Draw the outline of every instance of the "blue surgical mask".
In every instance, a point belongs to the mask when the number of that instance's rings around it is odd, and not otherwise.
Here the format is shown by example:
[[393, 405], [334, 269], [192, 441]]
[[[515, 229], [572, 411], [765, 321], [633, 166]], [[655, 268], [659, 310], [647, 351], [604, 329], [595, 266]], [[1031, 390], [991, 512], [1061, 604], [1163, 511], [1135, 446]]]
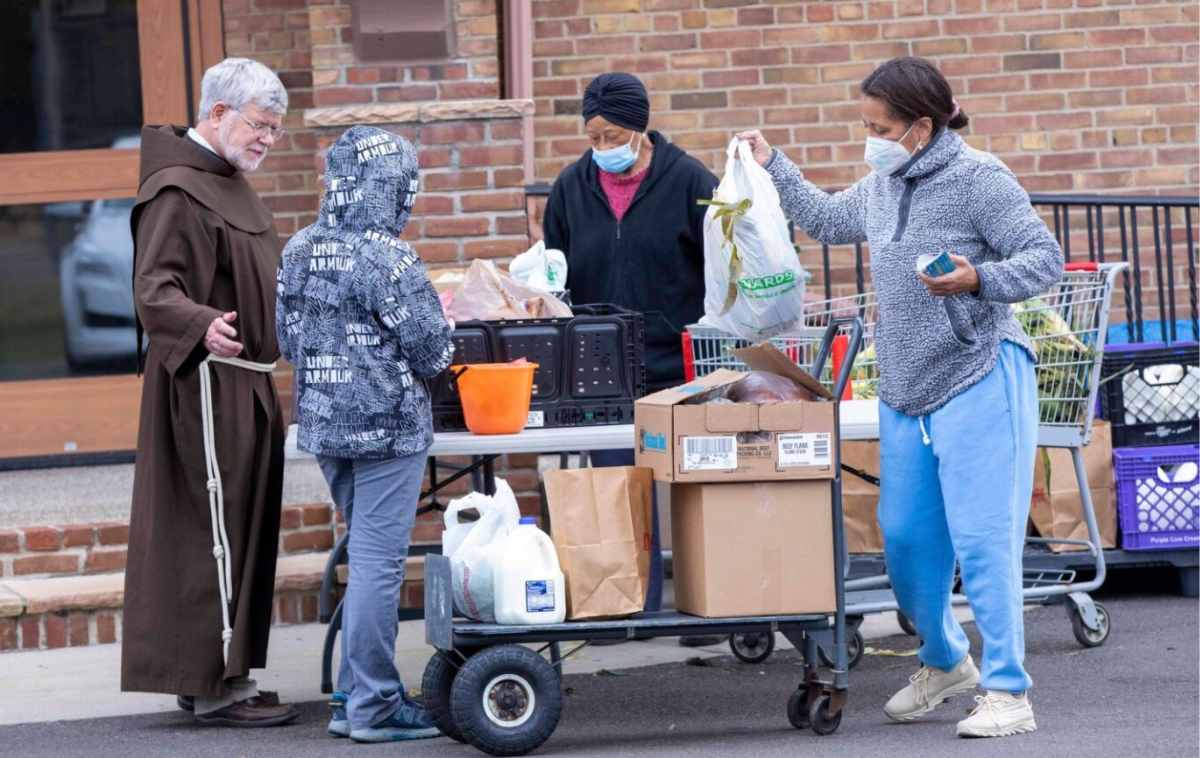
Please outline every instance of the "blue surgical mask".
[[632, 150], [633, 137], [632, 135], [629, 144], [607, 150], [599, 150], [593, 146], [592, 151], [593, 160], [599, 168], [610, 173], [622, 173], [634, 164], [640, 151], [641, 142], [639, 137], [638, 151]]

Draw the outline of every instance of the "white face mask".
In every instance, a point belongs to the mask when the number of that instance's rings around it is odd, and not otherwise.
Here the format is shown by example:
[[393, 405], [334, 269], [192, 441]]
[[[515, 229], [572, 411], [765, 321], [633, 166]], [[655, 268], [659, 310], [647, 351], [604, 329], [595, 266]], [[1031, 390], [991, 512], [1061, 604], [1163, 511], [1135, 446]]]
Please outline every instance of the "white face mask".
[[[892, 175], [911, 158], [911, 153], [900, 143], [904, 140], [915, 126], [915, 122], [898, 141], [872, 136], [867, 137], [864, 156], [864, 160], [875, 174], [883, 177], [887, 177]], [[918, 144], [917, 150], [922, 146]]]

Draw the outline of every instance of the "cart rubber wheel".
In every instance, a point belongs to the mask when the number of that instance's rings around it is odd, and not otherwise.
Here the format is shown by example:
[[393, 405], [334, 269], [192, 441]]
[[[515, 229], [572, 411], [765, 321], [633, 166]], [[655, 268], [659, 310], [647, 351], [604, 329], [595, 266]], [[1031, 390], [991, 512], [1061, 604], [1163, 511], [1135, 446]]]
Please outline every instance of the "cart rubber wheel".
[[808, 729], [810, 725], [807, 700], [807, 687], [801, 687], [792, 693], [787, 706], [787, 710], [789, 722], [797, 729]]
[[[848, 659], [848, 668], [853, 670], [863, 658], [865, 647], [865, 642], [860, 631], [856, 630], [848, 642], [848, 647], [847, 651]], [[818, 646], [818, 656], [823, 664], [828, 668], [834, 668], [834, 662], [830, 654], [822, 648]]]
[[910, 636], [917, 636], [917, 631], [911, 620], [901, 611], [897, 610], [895, 613], [897, 622], [903, 632]]
[[465, 741], [486, 753], [496, 756], [521, 756], [535, 750], [547, 740], [557, 727], [562, 711], [561, 681], [552, 666], [538, 653], [517, 645], [503, 645], [480, 651], [463, 664], [453, 682], [451, 697], [453, 718]]
[[809, 725], [813, 732], [819, 735], [831, 735], [839, 729], [842, 719], [843, 711], [839, 711], [836, 716], [830, 718], [828, 713], [830, 701], [829, 695], [822, 695], [810, 704], [808, 715]]
[[1075, 637], [1082, 646], [1091, 648], [1101, 646], [1106, 642], [1111, 630], [1111, 623], [1109, 614], [1105, 606], [1099, 602], [1093, 602], [1100, 622], [1098, 630], [1092, 630], [1085, 625], [1081, 614], [1077, 608], [1073, 608], [1071, 612], [1072, 629]]
[[730, 648], [734, 655], [740, 660], [746, 663], [753, 664], [761, 663], [770, 657], [775, 647], [775, 635], [771, 632], [752, 632], [750, 633], [734, 634], [730, 636]]
[[459, 670], [459, 666], [452, 660], [449, 654], [439, 650], [432, 656], [425, 669], [422, 681], [422, 698], [425, 710], [434, 724], [442, 734], [459, 742], [466, 742], [455, 722], [451, 705], [451, 695], [453, 682]]

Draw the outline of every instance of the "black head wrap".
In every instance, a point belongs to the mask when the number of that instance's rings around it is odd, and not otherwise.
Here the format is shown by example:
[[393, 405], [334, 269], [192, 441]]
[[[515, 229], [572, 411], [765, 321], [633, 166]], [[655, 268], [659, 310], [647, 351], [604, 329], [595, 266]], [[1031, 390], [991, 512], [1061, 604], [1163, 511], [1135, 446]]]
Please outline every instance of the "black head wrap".
[[645, 132], [649, 119], [649, 103], [647, 91], [641, 81], [631, 74], [614, 72], [602, 74], [594, 79], [586, 88], [582, 102], [582, 113], [585, 123], [598, 115], [603, 117], [614, 125], [640, 132]]

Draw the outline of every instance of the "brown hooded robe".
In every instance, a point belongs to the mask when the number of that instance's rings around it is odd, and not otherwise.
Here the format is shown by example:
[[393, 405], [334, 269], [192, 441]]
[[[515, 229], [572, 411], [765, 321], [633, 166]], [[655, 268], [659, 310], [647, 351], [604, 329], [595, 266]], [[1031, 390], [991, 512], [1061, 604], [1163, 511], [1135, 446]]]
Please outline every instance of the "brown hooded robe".
[[268, 364], [279, 358], [274, 315], [279, 245], [271, 215], [239, 170], [189, 138], [180, 127], [147, 127], [142, 130], [140, 187], [131, 222], [135, 242], [134, 289], [137, 315], [148, 336], [134, 483], [123, 620], [122, 690], [216, 697], [229, 693], [225, 680], [265, 666], [272, 607], [282, 491], [284, 420], [272, 376], [220, 363], [212, 363], [215, 444], [224, 491], [224, 505], [232, 564], [231, 642], [228, 665], [222, 663], [222, 617], [211, 526], [201, 419], [198, 365], [208, 354], [201, 341], [214, 318], [236, 310], [236, 340], [246, 345], [239, 357]]

